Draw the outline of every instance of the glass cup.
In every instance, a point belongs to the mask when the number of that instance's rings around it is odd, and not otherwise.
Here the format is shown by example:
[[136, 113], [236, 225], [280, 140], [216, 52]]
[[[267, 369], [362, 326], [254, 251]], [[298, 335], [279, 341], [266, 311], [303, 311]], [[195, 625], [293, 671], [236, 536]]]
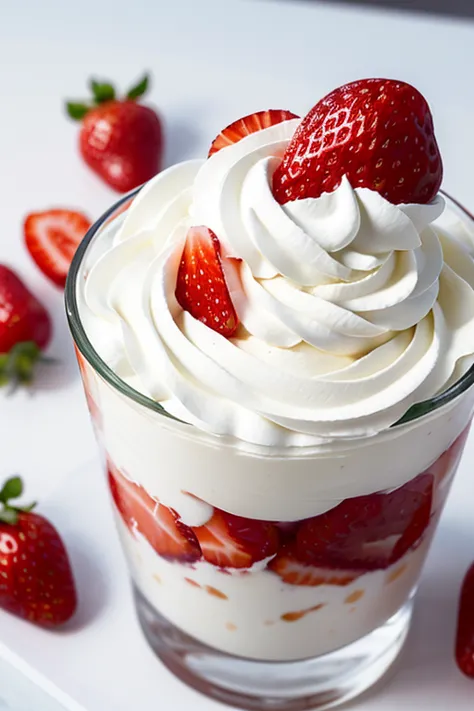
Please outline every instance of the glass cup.
[[[355, 697], [382, 677], [399, 654], [407, 635], [420, 573], [464, 446], [474, 408], [474, 366], [444, 393], [412, 407], [396, 425], [370, 438], [341, 442], [337, 448], [278, 449], [249, 445], [232, 438], [209, 435], [168, 415], [158, 403], [133, 390], [103, 362], [90, 343], [79, 313], [82, 287], [93, 250], [111, 238], [136, 191], [121, 200], [91, 227], [74, 258], [66, 288], [66, 306], [92, 420], [104, 458], [117, 526], [129, 567], [139, 620], [147, 640], [162, 662], [186, 683], [218, 700], [250, 709], [327, 709]], [[472, 223], [472, 217], [454, 201], [446, 197], [448, 208]]]

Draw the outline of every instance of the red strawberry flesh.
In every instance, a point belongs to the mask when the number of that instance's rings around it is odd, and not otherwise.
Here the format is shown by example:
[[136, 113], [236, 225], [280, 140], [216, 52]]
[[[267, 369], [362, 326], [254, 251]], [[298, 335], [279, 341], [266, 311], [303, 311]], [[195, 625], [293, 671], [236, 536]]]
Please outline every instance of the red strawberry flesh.
[[124, 521], [132, 533], [136, 530], [142, 534], [159, 555], [169, 560], [191, 563], [197, 560], [202, 556], [196, 537], [191, 528], [182, 523], [174, 510], [163, 505], [147, 494], [143, 487], [128, 480], [114, 467], [109, 464], [108, 478], [113, 499]]
[[301, 524], [296, 540], [296, 553], [299, 560], [309, 564], [369, 571], [388, 567], [399, 559], [419, 541], [430, 522], [433, 493], [433, 477], [429, 474], [422, 474], [391, 493], [367, 495], [348, 499], [324, 514], [308, 519]]
[[90, 220], [80, 212], [62, 209], [54, 209], [28, 215], [25, 220], [24, 225], [25, 244], [32, 257], [42, 272], [58, 286], [64, 287], [70, 265], [77, 248], [91, 225]]
[[209, 157], [223, 148], [236, 143], [246, 136], [261, 130], [288, 120], [294, 119], [299, 117], [291, 112], [286, 110], [281, 110], [271, 109], [254, 113], [237, 120], [222, 130], [220, 134], [216, 137], [211, 145], [208, 156]]
[[442, 162], [434, 134], [433, 121], [429, 107], [423, 96], [412, 86], [403, 82], [384, 79], [365, 79], [342, 86], [333, 91], [316, 104], [299, 125], [273, 177], [273, 192], [280, 205], [295, 199], [315, 198], [338, 187], [343, 176], [347, 176], [353, 188], [364, 187], [375, 190], [392, 203], [428, 203], [436, 196], [442, 180]]
[[178, 302], [183, 309], [210, 328], [226, 337], [233, 336], [238, 326], [238, 320], [225, 279], [221, 261], [219, 240], [209, 228], [202, 226], [189, 228], [178, 271], [175, 296]]
[[194, 529], [204, 557], [210, 563], [222, 568], [250, 568], [254, 563], [276, 554], [279, 542], [278, 531], [272, 523], [236, 516], [216, 509], [210, 521], [203, 526]]
[[322, 566], [313, 565], [305, 563], [299, 560], [292, 544], [282, 547], [277, 556], [270, 561], [268, 567], [269, 569], [279, 575], [283, 582], [291, 585], [308, 586], [313, 587], [321, 585], [330, 585], [345, 586], [351, 583], [360, 576], [361, 571], [355, 570], [345, 570], [333, 569]]

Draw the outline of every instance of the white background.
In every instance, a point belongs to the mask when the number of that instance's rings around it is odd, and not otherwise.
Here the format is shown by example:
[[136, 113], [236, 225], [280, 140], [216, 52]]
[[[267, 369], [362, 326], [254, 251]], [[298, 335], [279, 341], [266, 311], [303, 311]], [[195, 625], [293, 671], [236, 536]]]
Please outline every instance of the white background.
[[[83, 606], [71, 630], [51, 635], [0, 612], [0, 698], [20, 711], [56, 711], [60, 708], [93, 711], [207, 709], [219, 706], [183, 686], [157, 663], [135, 625], [124, 564], [114, 534], [108, 503], [64, 317], [61, 293], [44, 279], [26, 255], [22, 243], [22, 218], [30, 211], [56, 206], [84, 209], [94, 219], [117, 197], [83, 166], [76, 148], [78, 127], [64, 117], [63, 97], [82, 98], [89, 74], [114, 78], [125, 89], [148, 67], [155, 77], [150, 99], [164, 116], [166, 135], [166, 164], [203, 155], [215, 134], [233, 119], [260, 108], [287, 108], [302, 114], [325, 93], [341, 83], [365, 76], [388, 76], [413, 82], [430, 100], [445, 165], [444, 188], [474, 210], [474, 184], [471, 167], [474, 163], [474, 23], [350, 8], [326, 3], [247, 0], [116, 0], [112, 2], [96, 0], [0, 0], [0, 260], [14, 266], [53, 312], [56, 333], [50, 350], [62, 363], [41, 373], [36, 392], [0, 399], [0, 479], [19, 471], [27, 482], [30, 495], [42, 502], [41, 510], [54, 520], [70, 546]], [[467, 711], [473, 709], [474, 685], [455, 669], [452, 653], [458, 591], [462, 575], [474, 555], [473, 484], [474, 440], [472, 436], [423, 578], [411, 636], [396, 676], [374, 695], [352, 706], [367, 711], [396, 711], [403, 708]]]

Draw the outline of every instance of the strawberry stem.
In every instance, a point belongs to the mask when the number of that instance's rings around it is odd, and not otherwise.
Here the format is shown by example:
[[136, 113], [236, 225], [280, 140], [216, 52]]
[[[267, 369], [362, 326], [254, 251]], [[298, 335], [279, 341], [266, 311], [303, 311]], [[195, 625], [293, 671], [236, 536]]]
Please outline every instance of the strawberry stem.
[[23, 482], [19, 476], [14, 476], [7, 480], [0, 491], [0, 501], [3, 505], [0, 509], [0, 521], [8, 524], [15, 525], [18, 520], [18, 516], [20, 512], [28, 512], [32, 510], [36, 504], [36, 502], [26, 506], [11, 506], [10, 501], [21, 496], [23, 492]]

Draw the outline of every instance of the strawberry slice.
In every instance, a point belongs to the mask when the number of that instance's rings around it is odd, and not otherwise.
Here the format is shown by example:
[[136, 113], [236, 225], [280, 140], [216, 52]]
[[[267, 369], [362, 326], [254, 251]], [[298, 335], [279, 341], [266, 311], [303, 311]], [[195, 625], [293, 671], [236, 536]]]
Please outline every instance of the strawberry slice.
[[334, 508], [321, 515], [305, 520], [301, 525], [296, 538], [296, 552], [298, 559], [308, 564], [368, 571], [386, 568], [398, 560], [419, 541], [430, 522], [433, 494], [433, 476], [425, 472], [401, 487], [387, 494], [374, 494], [347, 499]]
[[26, 246], [32, 257], [42, 272], [58, 286], [64, 287], [70, 264], [78, 246], [91, 225], [90, 221], [83, 213], [62, 209], [54, 209], [47, 211], [29, 214], [26, 218], [24, 224], [24, 234]]
[[271, 109], [257, 112], [244, 117], [234, 122], [222, 130], [214, 140], [210, 148], [208, 158], [220, 150], [239, 141], [246, 136], [261, 130], [291, 119], [300, 118], [288, 110], [279, 110]]
[[460, 598], [455, 649], [455, 656], [457, 664], [461, 672], [470, 678], [474, 678], [474, 563], [467, 572], [462, 585]]
[[237, 516], [215, 509], [213, 516], [206, 524], [193, 530], [199, 542], [204, 558], [210, 563], [221, 568], [249, 568], [256, 562], [273, 555], [277, 552], [279, 540], [277, 528], [271, 523]]
[[226, 337], [233, 336], [238, 326], [238, 319], [232, 303], [225, 279], [221, 261], [219, 240], [209, 228], [202, 226], [189, 228], [186, 239], [177, 276], [176, 299], [183, 309], [215, 331]]
[[434, 134], [432, 115], [426, 100], [414, 87], [402, 82], [384, 79], [364, 79], [339, 87], [316, 104], [299, 125], [273, 177], [273, 193], [280, 205], [292, 200], [318, 197], [325, 192], [333, 192], [345, 174], [354, 188], [366, 187], [376, 191], [392, 203], [428, 203], [436, 196], [442, 180], [442, 162]]
[[283, 546], [277, 556], [270, 561], [268, 568], [280, 576], [285, 583], [293, 585], [306, 586], [333, 585], [344, 586], [348, 585], [360, 576], [360, 571], [352, 570], [344, 570], [332, 569], [305, 564], [297, 559], [294, 549], [290, 546]]
[[114, 502], [129, 530], [134, 534], [136, 530], [143, 535], [158, 554], [171, 561], [192, 562], [198, 560], [201, 556], [200, 548], [192, 529], [182, 523], [174, 510], [161, 504], [149, 496], [143, 488], [125, 478], [113, 465], [109, 462], [108, 473], [109, 484]]

